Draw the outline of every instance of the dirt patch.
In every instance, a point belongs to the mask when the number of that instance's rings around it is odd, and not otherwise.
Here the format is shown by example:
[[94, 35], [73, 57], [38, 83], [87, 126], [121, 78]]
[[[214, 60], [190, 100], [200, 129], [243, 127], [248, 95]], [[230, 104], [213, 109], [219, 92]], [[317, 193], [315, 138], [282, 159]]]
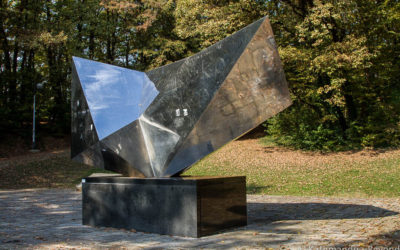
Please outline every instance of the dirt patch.
[[43, 151], [34, 153], [28, 152], [22, 155], [9, 157], [10, 158], [4, 158], [0, 159], [0, 169], [4, 167], [21, 165], [25, 165], [34, 162], [38, 162], [50, 159], [59, 156], [63, 156], [67, 158], [69, 155], [69, 149], [65, 149], [47, 151]]
[[[0, 161], [8, 160], [12, 158], [19, 157], [24, 157], [33, 154], [29, 151], [33, 148], [32, 147], [31, 137], [24, 137], [14, 134], [7, 134], [1, 136], [0, 149]], [[65, 136], [55, 137], [53, 136], [45, 135], [37, 138], [37, 147], [41, 152], [45, 152], [47, 153], [57, 151], [64, 150], [70, 147], [70, 136]]]
[[0, 189], [11, 189], [34, 188], [71, 188], [79, 182], [81, 178], [90, 174], [94, 169], [93, 167], [73, 162], [69, 158], [69, 151], [64, 151], [49, 153], [41, 153], [36, 155], [21, 157], [17, 159], [8, 160], [3, 162], [2, 167], [0, 164]]

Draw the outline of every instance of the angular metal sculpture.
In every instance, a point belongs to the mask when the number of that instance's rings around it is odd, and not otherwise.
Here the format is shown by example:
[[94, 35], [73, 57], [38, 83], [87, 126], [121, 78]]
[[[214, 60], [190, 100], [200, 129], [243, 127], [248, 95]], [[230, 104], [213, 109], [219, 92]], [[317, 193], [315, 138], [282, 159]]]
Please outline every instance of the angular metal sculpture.
[[195, 55], [145, 73], [74, 57], [73, 62], [72, 87], [72, 145], [71, 156], [74, 160], [131, 176], [144, 177], [167, 177], [179, 175], [197, 161], [234, 139], [240, 136], [289, 106], [291, 102], [286, 81], [268, 18], [263, 18]]

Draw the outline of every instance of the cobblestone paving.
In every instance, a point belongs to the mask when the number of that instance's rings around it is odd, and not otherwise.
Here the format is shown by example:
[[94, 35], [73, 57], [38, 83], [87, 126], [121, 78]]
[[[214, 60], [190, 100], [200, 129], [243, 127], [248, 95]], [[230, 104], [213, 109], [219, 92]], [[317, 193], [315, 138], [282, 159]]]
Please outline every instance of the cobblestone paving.
[[36, 190], [0, 191], [0, 249], [18, 249], [22, 248], [33, 249], [127, 249], [160, 249], [169, 248], [174, 249], [191, 248], [218, 249], [237, 248], [241, 249], [288, 248], [302, 248], [326, 246], [346, 247], [350, 246], [364, 248], [375, 246], [400, 248], [400, 199], [325, 198], [248, 195], [248, 226], [211, 236], [198, 239], [166, 236], [103, 228], [94, 228], [81, 225], [81, 193], [70, 190]]

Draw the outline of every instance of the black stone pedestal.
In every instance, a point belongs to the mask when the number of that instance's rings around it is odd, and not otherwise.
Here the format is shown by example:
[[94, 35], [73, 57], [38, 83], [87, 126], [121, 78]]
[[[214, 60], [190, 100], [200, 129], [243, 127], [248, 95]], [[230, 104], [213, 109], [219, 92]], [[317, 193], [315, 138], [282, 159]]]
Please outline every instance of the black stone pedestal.
[[225, 229], [247, 225], [246, 190], [246, 183], [244, 175], [237, 177], [190, 177], [156, 178], [103, 177], [89, 177], [83, 180], [82, 190], [83, 212], [83, 224], [93, 226], [133, 229], [144, 232], [194, 237], [199, 237], [212, 234]]

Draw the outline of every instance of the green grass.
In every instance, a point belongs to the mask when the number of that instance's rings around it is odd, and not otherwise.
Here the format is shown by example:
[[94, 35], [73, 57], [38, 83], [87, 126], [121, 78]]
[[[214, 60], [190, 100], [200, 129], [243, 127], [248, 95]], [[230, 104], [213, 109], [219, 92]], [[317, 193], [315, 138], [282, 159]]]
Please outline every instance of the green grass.
[[[224, 176], [243, 175], [247, 176], [247, 193], [252, 194], [285, 195], [302, 196], [332, 196], [363, 197], [400, 197], [400, 150], [376, 157], [360, 154], [356, 155], [357, 159], [352, 161], [342, 159], [341, 155], [317, 162], [318, 157], [327, 157], [324, 155], [312, 154], [278, 148], [274, 148], [273, 144], [267, 144], [254, 142], [234, 142], [237, 144], [230, 144], [199, 162], [184, 175], [207, 176]], [[85, 177], [93, 173], [108, 172], [104, 170], [73, 162], [65, 154], [50, 159], [0, 168], [0, 189], [41, 188], [73, 188]], [[270, 158], [271, 155], [278, 158], [292, 157], [292, 161], [277, 162]], [[296, 159], [304, 155], [308, 156], [302, 161]], [[254, 151], [261, 151], [257, 156]]]
[[263, 146], [272, 147], [277, 146], [276, 142], [274, 140], [271, 136], [265, 136], [259, 139], [259, 143], [263, 145]]
[[342, 161], [332, 161], [325, 164], [314, 166], [313, 161], [305, 165], [299, 164], [295, 164], [283, 167], [278, 165], [272, 166], [267, 162], [263, 165], [251, 165], [251, 163], [244, 167], [232, 161], [216, 161], [219, 155], [212, 155], [199, 162], [189, 170], [186, 174], [203, 176], [214, 175], [226, 176], [231, 175], [245, 175], [247, 178], [247, 193], [252, 194], [284, 195], [301, 196], [334, 196], [357, 197], [400, 197], [400, 155], [394, 158], [379, 159], [367, 161], [361, 161], [358, 163]]

